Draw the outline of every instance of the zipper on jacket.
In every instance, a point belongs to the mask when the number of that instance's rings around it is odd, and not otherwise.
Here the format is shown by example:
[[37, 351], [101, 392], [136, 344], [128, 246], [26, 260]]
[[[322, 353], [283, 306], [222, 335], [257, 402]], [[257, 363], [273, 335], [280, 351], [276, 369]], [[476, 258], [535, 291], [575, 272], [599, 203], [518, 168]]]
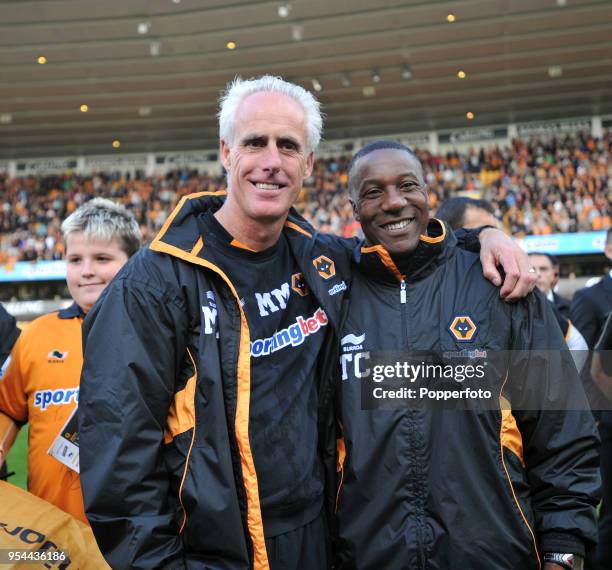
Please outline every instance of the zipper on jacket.
[[[418, 432], [418, 412], [415, 410], [407, 410], [406, 413], [410, 428], [410, 439], [411, 443], [410, 447], [412, 451], [415, 470], [412, 476], [416, 479], [421, 473], [421, 457], [416, 451], [418, 447], [416, 439]], [[424, 516], [422, 512], [418, 512], [414, 515], [416, 526], [416, 561], [420, 570], [425, 570], [427, 566], [427, 556], [424, 536], [421, 526], [424, 520]], [[403, 275], [400, 282], [400, 306], [402, 327], [404, 344], [404, 349], [408, 349], [408, 328], [407, 305], [407, 284]], [[420, 481], [416, 481], [416, 486], [420, 488]]]
[[400, 306], [402, 327], [404, 346], [405, 349], [408, 344], [408, 327], [406, 309], [407, 296], [406, 285], [406, 280], [402, 277], [400, 284]]

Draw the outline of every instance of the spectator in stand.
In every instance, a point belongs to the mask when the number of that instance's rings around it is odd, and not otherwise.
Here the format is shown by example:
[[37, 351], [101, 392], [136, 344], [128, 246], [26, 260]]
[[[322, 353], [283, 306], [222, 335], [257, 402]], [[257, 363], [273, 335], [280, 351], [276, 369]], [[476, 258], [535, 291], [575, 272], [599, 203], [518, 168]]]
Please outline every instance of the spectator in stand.
[[11, 353], [11, 360], [0, 383], [0, 465], [11, 446], [20, 427], [29, 422], [28, 487], [32, 493], [62, 509], [88, 525], [84, 510], [79, 477], [78, 454], [75, 463], [68, 464], [61, 453], [51, 452], [51, 448], [77, 407], [82, 359], [81, 323], [84, 317], [93, 306], [104, 289], [123, 265], [140, 248], [140, 234], [137, 223], [125, 208], [105, 199], [98, 198], [90, 201], [74, 211], [61, 225], [66, 246], [67, 266], [67, 285], [74, 302], [69, 308], [37, 318], [19, 337]]
[[[506, 232], [516, 236], [608, 229], [612, 213], [612, 133], [606, 132], [600, 140], [583, 133], [561, 138], [514, 140], [511, 148], [470, 149], [465, 155], [454, 152], [443, 155], [433, 155], [425, 150], [416, 151], [424, 166], [424, 175], [430, 190], [430, 209], [454, 196], [458, 190], [476, 190], [490, 201]], [[59, 233], [60, 221], [85, 201], [97, 196], [108, 197], [121, 202], [132, 211], [147, 238], [153, 237], [183, 195], [194, 192], [225, 188], [225, 178], [187, 170], [169, 172], [165, 176], [123, 175], [116, 173], [100, 173], [89, 176], [70, 174], [9, 179], [0, 173], [0, 263], [19, 260], [60, 259], [64, 254]], [[345, 187], [348, 156], [316, 160], [312, 175], [305, 181], [302, 202], [298, 204], [316, 228], [346, 236], [361, 235], [359, 224], [352, 220], [350, 207], [341, 190]]]

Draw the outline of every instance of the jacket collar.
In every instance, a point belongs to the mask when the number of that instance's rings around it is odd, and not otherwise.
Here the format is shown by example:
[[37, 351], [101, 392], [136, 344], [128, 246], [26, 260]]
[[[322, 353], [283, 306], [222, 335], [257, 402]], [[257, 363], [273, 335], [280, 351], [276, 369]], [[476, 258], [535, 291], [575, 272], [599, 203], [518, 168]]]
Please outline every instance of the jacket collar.
[[68, 307], [59, 311], [57, 316], [61, 319], [84, 318], [85, 314], [79, 306], [75, 302]]
[[393, 259], [386, 249], [380, 244], [372, 246], [363, 246], [357, 255], [360, 270], [365, 273], [371, 278], [382, 282], [395, 283], [405, 280], [411, 282], [422, 280], [428, 276], [452, 255], [457, 241], [452, 231], [445, 223], [432, 217], [429, 222], [425, 234], [421, 235], [416, 249], [407, 257]]
[[[205, 258], [205, 247], [198, 228], [197, 217], [202, 213], [208, 211], [217, 211], [223, 204], [226, 194], [225, 190], [220, 192], [204, 192], [191, 194], [183, 197], [150, 245], [150, 249], [167, 253], [188, 261], [190, 256]], [[313, 229], [292, 207], [284, 229], [288, 236], [295, 231], [303, 237], [311, 238], [314, 233]]]

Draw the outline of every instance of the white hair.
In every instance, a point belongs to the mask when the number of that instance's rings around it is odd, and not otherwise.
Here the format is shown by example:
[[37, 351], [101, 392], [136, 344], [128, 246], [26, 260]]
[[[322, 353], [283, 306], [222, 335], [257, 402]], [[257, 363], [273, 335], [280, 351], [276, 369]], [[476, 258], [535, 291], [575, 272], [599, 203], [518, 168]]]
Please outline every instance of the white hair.
[[69, 235], [82, 232], [87, 239], [98, 239], [106, 241], [117, 240], [122, 250], [130, 257], [139, 249], [141, 241], [141, 232], [138, 224], [134, 217], [123, 205], [117, 204], [105, 198], [94, 198], [81, 206], [62, 222], [61, 230], [65, 241]]
[[306, 148], [308, 153], [315, 151], [320, 141], [323, 124], [323, 119], [319, 103], [312, 94], [300, 86], [286, 81], [279, 77], [267, 75], [255, 79], [243, 80], [238, 76], [230, 83], [220, 99], [220, 108], [218, 113], [219, 123], [219, 138], [231, 146], [234, 142], [234, 133], [235, 121], [238, 108], [243, 99], [252, 94], [260, 92], [278, 93], [290, 97], [302, 107], [306, 116], [306, 131], [307, 135]]

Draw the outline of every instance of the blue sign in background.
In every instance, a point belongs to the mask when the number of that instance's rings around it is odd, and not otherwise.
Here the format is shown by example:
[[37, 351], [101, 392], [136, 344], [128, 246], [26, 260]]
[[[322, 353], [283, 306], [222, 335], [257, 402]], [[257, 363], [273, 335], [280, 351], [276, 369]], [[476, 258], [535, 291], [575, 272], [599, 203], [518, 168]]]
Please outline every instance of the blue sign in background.
[[528, 236], [518, 240], [519, 245], [528, 253], [537, 251], [557, 255], [582, 254], [591, 254], [602, 253], [604, 249], [606, 236], [606, 231], [554, 234], [539, 236]]
[[[605, 245], [606, 231], [557, 234], [541, 236], [528, 236], [518, 240], [519, 245], [527, 252], [539, 251], [558, 255], [602, 253]], [[64, 260], [58, 261], [18, 262], [11, 266], [0, 266], [0, 282], [7, 282], [65, 280], [66, 264]]]
[[0, 282], [42, 281], [51, 281], [64, 280], [66, 275], [66, 263], [63, 259], [58, 261], [19, 262], [12, 265], [8, 265], [0, 266]]

